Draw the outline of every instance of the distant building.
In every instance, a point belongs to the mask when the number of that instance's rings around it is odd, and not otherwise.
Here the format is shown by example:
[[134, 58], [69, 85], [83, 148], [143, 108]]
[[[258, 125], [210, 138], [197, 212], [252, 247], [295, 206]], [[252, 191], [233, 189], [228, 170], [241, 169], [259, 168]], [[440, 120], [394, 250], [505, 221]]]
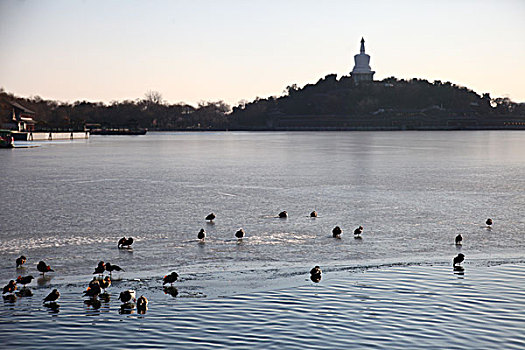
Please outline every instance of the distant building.
[[370, 56], [365, 53], [364, 38], [362, 38], [361, 41], [360, 54], [355, 55], [354, 58], [355, 64], [353, 69], [350, 74], [355, 84], [364, 81], [373, 81], [373, 76], [375, 72], [371, 70], [371, 68], [369, 64], [370, 60]]
[[29, 109], [14, 101], [8, 103], [12, 106], [12, 118], [11, 122], [6, 125], [9, 129], [14, 130], [21, 132], [30, 132], [34, 131], [35, 122], [33, 118], [35, 114], [35, 112]]

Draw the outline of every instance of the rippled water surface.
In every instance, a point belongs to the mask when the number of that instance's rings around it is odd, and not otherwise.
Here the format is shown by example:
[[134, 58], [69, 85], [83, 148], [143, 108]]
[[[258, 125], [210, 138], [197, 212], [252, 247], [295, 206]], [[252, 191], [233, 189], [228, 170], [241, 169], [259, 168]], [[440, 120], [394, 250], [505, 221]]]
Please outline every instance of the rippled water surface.
[[[0, 280], [3, 285], [17, 276], [31, 274], [38, 278], [29, 285], [34, 296], [7, 300], [0, 306], [1, 338], [14, 347], [95, 346], [139, 347], [177, 344], [181, 347], [311, 347], [315, 348], [358, 347], [398, 348], [403, 347], [490, 348], [491, 342], [498, 342], [506, 348], [523, 348], [525, 264], [525, 133], [497, 131], [457, 132], [225, 133], [152, 133], [138, 137], [94, 137], [83, 141], [40, 143], [40, 147], [0, 150], [2, 198], [0, 216]], [[94, 307], [85, 304], [81, 296], [99, 259], [112, 262], [126, 271], [114, 274], [110, 300]], [[130, 288], [150, 298], [150, 308], [145, 315], [119, 315], [118, 292]], [[161, 277], [174, 270], [180, 274], [176, 297], [163, 293]], [[62, 293], [57, 310], [43, 307], [41, 301], [55, 287]], [[451, 259], [461, 251], [466, 257], [464, 275], [452, 273]], [[308, 279], [309, 269], [320, 264], [325, 274], [318, 285]], [[136, 238], [131, 250], [117, 250], [117, 240], [124, 235]], [[43, 259], [56, 270], [42, 278], [34, 266]], [[14, 261], [21, 253], [28, 257], [25, 269], [15, 270]], [[331, 237], [331, 229], [338, 224], [344, 231], [340, 240]], [[201, 227], [207, 231], [206, 243], [200, 244], [195, 236]], [[354, 239], [352, 231], [361, 224], [365, 228], [361, 239]], [[233, 233], [242, 226], [247, 236], [239, 243]], [[218, 214], [214, 224], [205, 223], [204, 217], [211, 212]], [[463, 246], [454, 246], [454, 236], [463, 234]], [[282, 209], [290, 213], [287, 219], [275, 218]], [[483, 223], [489, 216], [495, 220], [492, 229]], [[314, 219], [307, 216], [313, 209], [320, 215]], [[133, 330], [134, 337], [120, 335]]]

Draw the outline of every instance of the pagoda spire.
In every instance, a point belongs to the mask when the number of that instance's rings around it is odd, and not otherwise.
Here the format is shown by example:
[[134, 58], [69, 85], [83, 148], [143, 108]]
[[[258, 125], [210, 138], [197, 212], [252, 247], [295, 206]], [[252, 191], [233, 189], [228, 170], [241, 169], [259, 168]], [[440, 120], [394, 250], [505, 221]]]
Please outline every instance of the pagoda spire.
[[363, 37], [362, 36], [361, 42], [360, 53], [363, 54], [365, 53], [365, 49], [364, 42], [365, 42]]

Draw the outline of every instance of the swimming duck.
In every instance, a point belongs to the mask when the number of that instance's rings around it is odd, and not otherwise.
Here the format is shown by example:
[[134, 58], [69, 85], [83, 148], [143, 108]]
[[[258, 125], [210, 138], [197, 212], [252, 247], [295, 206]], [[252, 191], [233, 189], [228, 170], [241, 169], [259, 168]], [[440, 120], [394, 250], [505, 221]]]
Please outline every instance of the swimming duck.
[[16, 289], [17, 288], [16, 283], [14, 280], [10, 280], [7, 285], [3, 287], [3, 294], [8, 293], [13, 293]]
[[177, 281], [179, 276], [178, 275], [176, 272], [172, 272], [172, 273], [163, 277], [163, 285], [170, 283], [172, 286], [174, 282]]
[[45, 297], [44, 302], [44, 303], [49, 302], [55, 302], [60, 296], [60, 294], [58, 290], [56, 289], [54, 289], [49, 295]]
[[130, 248], [131, 244], [133, 244], [134, 241], [132, 237], [126, 238], [127, 237], [122, 237], [118, 242], [118, 248]]
[[361, 235], [363, 231], [363, 227], [361, 226], [360, 226], [354, 230], [354, 235], [357, 236]]
[[313, 217], [314, 218], [318, 216], [318, 214], [315, 210], [310, 213], [310, 217]]
[[16, 259], [16, 266], [17, 268], [22, 267], [22, 266], [27, 260], [25, 256], [21, 255], [20, 257]]
[[461, 234], [458, 234], [455, 238], [455, 244], [457, 245], [461, 245], [462, 243], [463, 238]]
[[245, 235], [245, 231], [241, 228], [235, 233], [235, 235], [238, 239], [242, 239]]
[[490, 227], [493, 225], [493, 220], [490, 218], [489, 217], [486, 221], [486, 225]]
[[457, 266], [455, 265], [462, 263], [464, 260], [464, 254], [460, 253], [455, 257], [454, 256], [453, 262], [453, 266]]
[[332, 233], [334, 238], [340, 238], [340, 236], [343, 232], [343, 230], [338, 226], [337, 226], [333, 228]]
[[278, 216], [280, 218], [287, 218], [288, 216], [288, 215], [287, 211], [283, 211], [279, 213]]
[[210, 214], [206, 216], [205, 220], [211, 222], [216, 218], [216, 215], [214, 213], [210, 213]]
[[197, 238], [202, 241], [204, 241], [204, 240], [206, 236], [206, 232], [202, 227], [198, 233]]
[[43, 274], [41, 275], [45, 275], [46, 272], [54, 272], [54, 270], [48, 265], [43, 261], [39, 261], [39, 262], [37, 265], [37, 270]]

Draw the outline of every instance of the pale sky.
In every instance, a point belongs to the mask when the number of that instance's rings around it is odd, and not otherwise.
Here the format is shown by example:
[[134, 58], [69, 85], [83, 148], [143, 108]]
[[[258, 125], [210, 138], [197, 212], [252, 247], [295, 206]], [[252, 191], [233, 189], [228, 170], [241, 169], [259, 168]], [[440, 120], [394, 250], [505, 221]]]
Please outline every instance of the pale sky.
[[360, 40], [364, 36], [376, 81], [391, 76], [405, 79], [414, 78], [447, 81], [470, 88], [480, 94], [487, 92], [493, 97], [508, 97], [517, 102], [525, 102], [525, 0], [482, 0], [312, 1], [260, 0], [158, 1], [0, 0], [0, 86], [9, 92], [26, 97], [38, 95], [44, 98], [65, 101], [83, 100], [108, 102], [118, 100], [142, 98], [148, 90], [159, 91], [169, 103], [224, 100], [233, 106], [243, 99], [251, 101], [256, 97], [280, 96], [287, 85], [313, 83], [328, 74], [348, 75], [353, 67], [353, 56], [359, 52]]

